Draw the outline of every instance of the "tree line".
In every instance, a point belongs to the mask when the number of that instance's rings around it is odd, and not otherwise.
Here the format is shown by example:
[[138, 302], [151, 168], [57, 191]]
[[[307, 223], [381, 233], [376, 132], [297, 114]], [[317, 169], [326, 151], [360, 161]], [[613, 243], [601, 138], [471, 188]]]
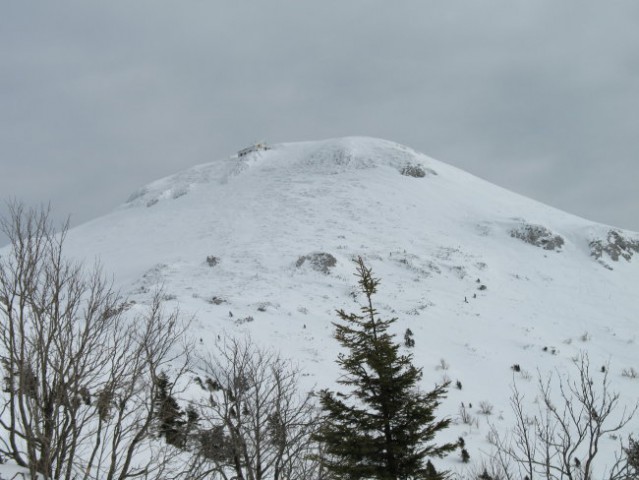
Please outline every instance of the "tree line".
[[[382, 319], [373, 304], [380, 282], [361, 258], [355, 261], [355, 274], [364, 300], [358, 313], [338, 310], [333, 333], [343, 350], [336, 360], [343, 373], [337, 380], [338, 389], [304, 393], [300, 386], [301, 371], [288, 360], [246, 338], [224, 337], [210, 353], [194, 354], [186, 334], [189, 325], [176, 310], [166, 310], [159, 291], [145, 307], [125, 299], [105, 277], [99, 265], [88, 267], [63, 255], [69, 222], [55, 229], [47, 209], [30, 209], [13, 202], [0, 226], [11, 242], [0, 262], [0, 361], [4, 377], [0, 401], [0, 460], [10, 460], [27, 469], [31, 477], [49, 480], [127, 479], [322, 480], [327, 479], [442, 480], [454, 475], [436, 466], [437, 460], [460, 448], [467, 455], [463, 442], [437, 442], [437, 434], [450, 426], [451, 418], [438, 418], [436, 412], [449, 387], [447, 382], [423, 392], [420, 387], [423, 372], [389, 330], [397, 319]], [[577, 380], [559, 385], [563, 403], [554, 404], [549, 387], [542, 389], [545, 415], [532, 418], [525, 413], [521, 396], [516, 389], [511, 400], [517, 421], [511, 437], [495, 438], [495, 453], [471, 477], [483, 480], [592, 480], [601, 438], [626, 426], [637, 407], [615, 416], [620, 396], [610, 392], [607, 375], [599, 388], [592, 383], [587, 357], [581, 357]], [[637, 480], [639, 473], [639, 445], [631, 438], [620, 448], [616, 463], [606, 474], [608, 480]]]

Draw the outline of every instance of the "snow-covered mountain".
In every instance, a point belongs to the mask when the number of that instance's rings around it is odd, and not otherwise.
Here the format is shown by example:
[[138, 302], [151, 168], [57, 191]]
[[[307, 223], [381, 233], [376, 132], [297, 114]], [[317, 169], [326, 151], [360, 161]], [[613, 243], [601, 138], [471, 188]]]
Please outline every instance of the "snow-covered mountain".
[[[427, 389], [446, 376], [454, 383], [439, 414], [456, 417], [463, 401], [477, 421], [474, 425], [457, 423], [446, 434], [453, 439], [463, 435], [472, 460], [491, 448], [485, 438], [491, 423], [501, 430], [510, 426], [509, 387], [515, 378], [532, 403], [538, 374], [566, 368], [580, 351], [587, 351], [594, 370], [609, 362], [613, 389], [620, 392], [622, 403], [633, 403], [639, 394], [639, 379], [627, 375], [632, 369], [639, 370], [639, 281], [639, 235], [585, 220], [508, 191], [393, 142], [367, 138], [344, 138], [324, 141], [275, 145], [199, 166], [152, 183], [133, 194], [125, 204], [112, 213], [71, 230], [67, 253], [89, 261], [98, 258], [120, 287], [137, 302], [146, 302], [157, 288], [163, 287], [168, 303], [178, 305], [185, 315], [194, 315], [192, 334], [203, 347], [214, 343], [220, 333], [250, 333], [254, 340], [274, 347], [301, 364], [309, 387], [332, 386], [340, 373], [334, 362], [339, 348], [332, 336], [335, 308], [357, 310], [353, 257], [362, 256], [382, 282], [376, 304], [384, 316], [397, 316], [396, 331], [399, 341], [408, 327], [415, 333], [414, 362], [424, 368], [424, 385]], [[491, 416], [477, 412], [481, 401], [495, 405]], [[452, 468], [460, 468], [457, 458], [447, 460]], [[515, 375], [510, 366], [519, 364], [523, 372]], [[629, 427], [639, 433], [639, 418]], [[458, 379], [463, 389], [453, 388]]]

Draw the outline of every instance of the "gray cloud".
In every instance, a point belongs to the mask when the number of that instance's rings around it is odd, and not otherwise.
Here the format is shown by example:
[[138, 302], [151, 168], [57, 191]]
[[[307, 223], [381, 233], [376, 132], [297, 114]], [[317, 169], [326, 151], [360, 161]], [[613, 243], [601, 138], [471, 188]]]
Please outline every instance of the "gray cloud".
[[3, 197], [15, 196], [29, 203], [51, 202], [60, 214], [72, 213], [75, 224], [111, 210], [140, 185], [189, 166], [222, 157], [257, 139], [279, 142], [352, 135], [369, 135], [396, 140], [503, 186], [571, 212], [617, 226], [639, 230], [639, 203], [634, 179], [639, 177], [637, 122], [639, 95], [638, 4], [633, 0], [607, 5], [593, 1], [421, 1], [389, 2], [378, 0], [307, 2], [273, 0], [267, 3], [171, 2], [145, 0], [92, 3], [64, 0], [57, 2], [8, 2], [0, 17], [0, 189]]

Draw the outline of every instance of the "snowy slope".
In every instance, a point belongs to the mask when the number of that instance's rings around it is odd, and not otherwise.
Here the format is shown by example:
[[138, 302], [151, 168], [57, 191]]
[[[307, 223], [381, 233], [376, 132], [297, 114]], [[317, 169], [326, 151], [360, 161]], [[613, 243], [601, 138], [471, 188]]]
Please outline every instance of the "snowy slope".
[[[456, 424], [447, 434], [452, 440], [463, 434], [473, 461], [490, 448], [486, 438], [490, 423], [503, 430], [512, 423], [508, 400], [515, 362], [534, 378], [529, 381], [518, 377], [521, 389], [533, 400], [536, 373], [567, 368], [580, 350], [588, 352], [595, 372], [609, 361], [614, 389], [622, 393], [622, 403], [633, 403], [639, 394], [639, 380], [622, 376], [623, 369], [639, 369], [638, 326], [639, 235], [590, 222], [513, 193], [393, 142], [367, 138], [345, 138], [325, 141], [275, 145], [271, 149], [201, 165], [145, 186], [114, 212], [72, 230], [67, 246], [69, 254], [87, 260], [98, 258], [125, 293], [138, 302], [146, 302], [154, 290], [163, 286], [170, 304], [178, 305], [184, 314], [194, 314], [192, 335], [201, 346], [213, 344], [221, 333], [249, 332], [253, 338], [297, 360], [307, 373], [308, 388], [332, 386], [339, 373], [334, 361], [339, 348], [331, 336], [335, 308], [356, 309], [352, 258], [361, 255], [382, 281], [377, 301], [382, 314], [397, 317], [398, 340], [409, 327], [415, 334], [414, 362], [424, 368], [424, 385], [428, 388], [445, 377], [462, 382], [463, 390], [452, 389], [440, 412], [456, 418], [461, 402], [472, 403], [477, 425]], [[331, 254], [337, 262], [325, 272], [312, 266], [312, 255], [319, 253]], [[495, 406], [491, 417], [476, 412], [481, 400]], [[593, 257], [593, 240], [609, 250]], [[456, 456], [448, 460], [448, 466], [463, 469]], [[631, 427], [639, 432], [639, 418]]]

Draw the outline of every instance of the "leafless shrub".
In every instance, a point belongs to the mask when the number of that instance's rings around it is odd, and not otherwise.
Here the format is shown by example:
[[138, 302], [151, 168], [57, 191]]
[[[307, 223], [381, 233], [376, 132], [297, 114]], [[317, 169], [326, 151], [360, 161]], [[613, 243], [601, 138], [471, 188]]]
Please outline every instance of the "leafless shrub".
[[479, 413], [483, 414], [484, 415], [491, 415], [493, 411], [494, 407], [490, 402], [486, 401], [481, 401], [479, 405]]
[[[596, 385], [590, 374], [589, 358], [583, 353], [575, 363], [577, 375], [576, 381], [560, 375], [557, 383], [559, 391], [558, 395], [552, 392], [552, 375], [545, 379], [539, 377], [539, 391], [540, 399], [538, 411], [531, 417], [526, 413], [522, 395], [514, 384], [511, 404], [515, 417], [515, 425], [510, 435], [496, 439], [496, 451], [492, 460], [501, 468], [500, 473], [503, 478], [512, 478], [513, 471], [517, 478], [543, 478], [551, 480], [590, 480], [603, 477], [602, 466], [596, 466], [601, 439], [621, 430], [636, 413], [639, 403], [628, 409], [624, 408], [619, 412], [619, 394], [610, 392], [610, 383], [606, 371], [600, 384]], [[619, 462], [606, 475], [611, 480], [626, 480], [632, 477], [625, 476], [623, 462]]]
[[626, 445], [619, 441], [619, 449], [615, 456], [615, 460], [609, 476], [611, 480], [637, 480], [639, 477], [639, 442], [630, 436]]
[[436, 367], [437, 370], [443, 370], [445, 371], [449, 369], [450, 367], [450, 366], [446, 360], [442, 358]]
[[639, 475], [639, 442], [630, 436], [627, 447], [622, 448], [626, 457], [626, 463], [630, 470], [634, 472], [635, 476]]
[[471, 414], [469, 410], [463, 402], [459, 408], [458, 412], [460, 423], [471, 426], [478, 426], [478, 420]]
[[639, 372], [632, 367], [630, 367], [622, 370], [622, 376], [625, 377], [632, 379], [635, 379], [639, 377]]
[[521, 370], [520, 372], [520, 376], [523, 380], [528, 381], [532, 380], [532, 375], [529, 371], [525, 370]]
[[161, 292], [155, 296], [149, 310], [132, 321], [124, 314], [129, 305], [104, 278], [97, 267], [88, 272], [82, 265], [64, 259], [63, 249], [68, 223], [57, 233], [49, 220], [49, 209], [29, 210], [18, 204], [10, 204], [10, 218], [2, 220], [1, 227], [11, 242], [8, 253], [0, 259], [0, 360], [4, 375], [4, 385], [0, 397], [0, 454], [27, 468], [32, 478], [59, 479], [124, 479], [136, 476], [162, 476], [168, 472], [167, 448], [155, 441], [157, 378], [162, 370], [176, 364], [173, 378], [180, 378], [188, 361], [176, 344], [183, 331], [176, 312], [166, 315], [161, 308]]
[[214, 357], [203, 360], [205, 398], [196, 406], [200, 417], [200, 427], [194, 442], [191, 470], [194, 474], [224, 478], [278, 478], [282, 480], [312, 478], [317, 464], [309, 459], [310, 453], [317, 453], [310, 439], [318, 423], [313, 408], [310, 395], [299, 392], [299, 370], [273, 352], [258, 348], [248, 339], [226, 339], [220, 346]]

